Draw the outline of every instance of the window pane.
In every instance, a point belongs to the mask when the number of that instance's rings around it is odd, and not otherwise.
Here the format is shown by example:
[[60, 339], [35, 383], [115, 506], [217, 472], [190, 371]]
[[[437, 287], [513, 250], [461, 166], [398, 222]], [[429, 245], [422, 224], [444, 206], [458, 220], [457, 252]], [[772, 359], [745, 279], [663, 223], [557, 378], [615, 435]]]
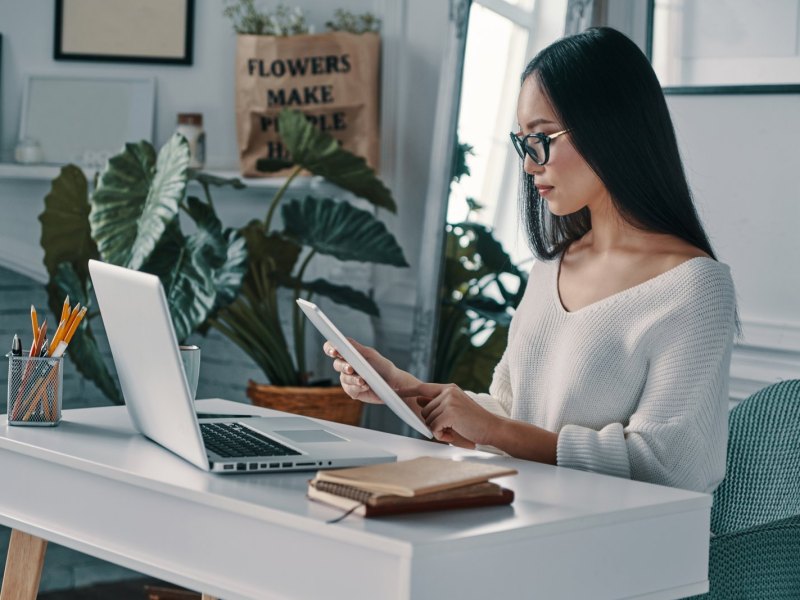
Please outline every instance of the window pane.
[[513, 5], [526, 10], [530, 10], [534, 7], [535, 0], [504, 0], [509, 4]]
[[524, 65], [529, 32], [496, 13], [477, 4], [472, 4], [465, 55], [458, 132], [459, 140], [472, 146], [474, 154], [467, 159], [471, 175], [454, 184], [448, 207], [448, 221], [453, 222], [465, 219], [467, 212], [466, 198], [471, 197], [487, 207], [479, 214], [472, 214], [470, 219], [492, 226], [498, 197], [504, 184], [506, 166], [511, 158], [519, 160], [508, 136], [516, 119], [516, 101], [520, 83], [519, 78]]

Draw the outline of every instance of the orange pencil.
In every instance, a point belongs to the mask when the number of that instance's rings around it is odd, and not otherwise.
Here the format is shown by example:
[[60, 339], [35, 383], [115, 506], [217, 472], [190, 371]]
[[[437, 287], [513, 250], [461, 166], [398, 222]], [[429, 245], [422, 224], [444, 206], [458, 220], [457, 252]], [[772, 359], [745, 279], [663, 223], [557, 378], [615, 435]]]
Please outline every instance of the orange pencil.
[[70, 325], [71, 327], [72, 322], [76, 317], [80, 309], [80, 303], [76, 303], [75, 307], [72, 310], [67, 319], [65, 326], [65, 331], [69, 331]]
[[62, 317], [57, 330], [55, 334], [48, 350], [48, 356], [52, 356], [60, 341], [63, 340], [69, 328], [71, 321], [77, 314], [80, 304], [77, 303], [74, 311], [70, 311], [69, 300], [69, 296], [66, 296], [62, 311]]
[[61, 316], [59, 321], [59, 325], [66, 320], [70, 313], [70, 309], [69, 296], [67, 295], [65, 299], [63, 304]]
[[63, 341], [69, 344], [74, 334], [81, 322], [85, 315], [87, 311], [87, 307], [83, 307], [78, 314], [75, 319], [73, 319], [70, 325], [69, 329], [63, 339]]
[[34, 305], [32, 303], [31, 308], [31, 315], [32, 333], [34, 341], [35, 342], [38, 333], [39, 327], [38, 318], [36, 310]]
[[38, 357], [45, 339], [46, 334], [47, 330], [47, 320], [45, 319], [39, 328], [37, 335], [34, 340], [34, 345], [31, 349], [32, 351], [30, 355], [32, 357]]
[[67, 329], [67, 325], [68, 325], [66, 320], [62, 320], [59, 324], [47, 352], [48, 357], [52, 355], [61, 339], [62, 340]]

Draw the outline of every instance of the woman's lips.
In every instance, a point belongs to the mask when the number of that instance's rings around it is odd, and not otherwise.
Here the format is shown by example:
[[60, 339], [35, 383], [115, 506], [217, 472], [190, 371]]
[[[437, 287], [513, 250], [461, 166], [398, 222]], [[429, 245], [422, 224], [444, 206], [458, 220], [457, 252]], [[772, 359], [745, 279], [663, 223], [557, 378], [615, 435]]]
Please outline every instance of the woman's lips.
[[543, 186], [537, 185], [536, 187], [538, 192], [540, 196], [545, 196], [552, 191], [553, 187], [554, 186]]

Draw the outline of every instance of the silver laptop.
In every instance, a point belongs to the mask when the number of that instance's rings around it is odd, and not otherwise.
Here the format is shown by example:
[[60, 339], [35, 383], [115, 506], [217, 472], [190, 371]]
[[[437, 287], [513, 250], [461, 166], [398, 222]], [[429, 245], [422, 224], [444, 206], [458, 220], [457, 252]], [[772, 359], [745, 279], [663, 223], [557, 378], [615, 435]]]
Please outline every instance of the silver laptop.
[[204, 470], [224, 473], [291, 471], [354, 466], [395, 461], [395, 455], [361, 442], [349, 439], [343, 434], [307, 418], [289, 415], [272, 417], [232, 417], [198, 418], [179, 354], [178, 345], [161, 281], [156, 276], [90, 260], [89, 270], [124, 397], [133, 424], [143, 435]]

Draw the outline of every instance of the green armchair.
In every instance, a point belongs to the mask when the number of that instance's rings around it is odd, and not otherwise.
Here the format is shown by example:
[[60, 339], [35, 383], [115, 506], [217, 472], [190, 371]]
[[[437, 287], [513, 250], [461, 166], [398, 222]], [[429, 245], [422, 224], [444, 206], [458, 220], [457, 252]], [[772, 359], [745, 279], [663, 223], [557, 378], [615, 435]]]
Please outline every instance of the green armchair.
[[715, 492], [711, 516], [711, 529], [715, 536], [711, 538], [709, 570], [710, 593], [693, 598], [714, 599], [800, 599], [800, 380], [789, 380], [768, 386], [748, 398], [730, 412], [727, 475]]

